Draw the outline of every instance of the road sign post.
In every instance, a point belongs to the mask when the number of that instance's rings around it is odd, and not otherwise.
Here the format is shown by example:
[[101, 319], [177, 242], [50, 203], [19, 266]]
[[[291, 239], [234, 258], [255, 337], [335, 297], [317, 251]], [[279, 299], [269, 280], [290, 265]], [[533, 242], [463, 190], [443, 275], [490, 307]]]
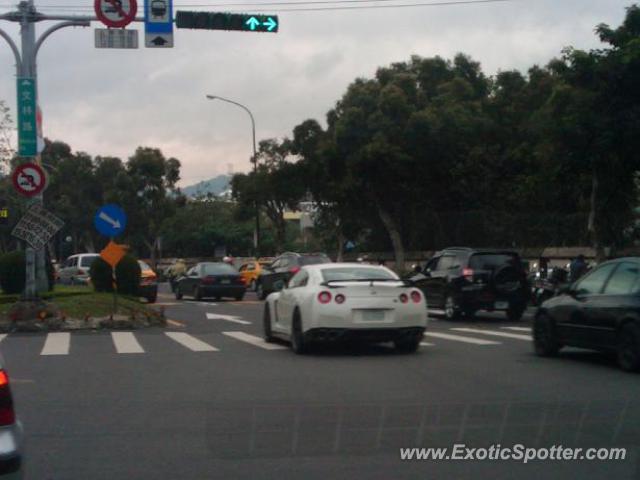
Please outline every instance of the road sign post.
[[145, 0], [145, 8], [144, 12], [145, 26], [145, 46], [148, 48], [172, 48], [174, 44], [173, 37], [173, 5], [172, 0]]

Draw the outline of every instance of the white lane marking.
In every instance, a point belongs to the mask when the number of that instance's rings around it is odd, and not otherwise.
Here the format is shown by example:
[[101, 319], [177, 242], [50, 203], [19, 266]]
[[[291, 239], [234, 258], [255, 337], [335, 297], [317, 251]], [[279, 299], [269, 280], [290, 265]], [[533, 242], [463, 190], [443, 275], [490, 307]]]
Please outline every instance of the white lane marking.
[[529, 327], [502, 327], [500, 328], [514, 331], [528, 332], [531, 332], [532, 329]]
[[435, 344], [426, 342], [421, 342], [420, 344], [421, 346], [430, 347], [435, 346]]
[[204, 307], [215, 306], [216, 306], [219, 304], [211, 302], [206, 302], [191, 300], [187, 300], [183, 303], [193, 304]]
[[266, 350], [282, 350], [287, 348], [285, 346], [268, 343], [266, 341], [259, 337], [242, 332], [238, 331], [231, 331], [227, 332], [221, 332], [225, 335], [236, 339], [237, 340], [248, 343]]
[[478, 334], [495, 336], [500, 337], [509, 338], [526, 341], [531, 341], [532, 339], [531, 335], [527, 335], [515, 334], [505, 332], [489, 330], [468, 328], [453, 328], [452, 330], [468, 333], [473, 333]]
[[499, 342], [491, 341], [469, 337], [454, 335], [443, 333], [429, 332], [425, 332], [425, 336], [442, 339], [467, 343], [478, 345], [496, 345], [501, 343]]
[[220, 350], [188, 334], [183, 332], [165, 332], [165, 335], [184, 346], [190, 350], [197, 352], [212, 351], [218, 351]]
[[55, 333], [48, 333], [46, 339], [45, 343], [41, 352], [41, 355], [67, 355], [69, 352], [70, 337], [70, 333], [66, 332], [57, 332]]
[[6, 338], [8, 334], [0, 334], [0, 342]]
[[144, 353], [145, 351], [139, 343], [136, 338], [132, 332], [112, 332], [111, 334], [114, 345], [118, 354], [129, 354]]
[[212, 313], [206, 313], [207, 319], [210, 320], [217, 320], [215, 319], [223, 320], [244, 325], [250, 325], [251, 323], [250, 321], [246, 321], [237, 316], [229, 315], [224, 315]]

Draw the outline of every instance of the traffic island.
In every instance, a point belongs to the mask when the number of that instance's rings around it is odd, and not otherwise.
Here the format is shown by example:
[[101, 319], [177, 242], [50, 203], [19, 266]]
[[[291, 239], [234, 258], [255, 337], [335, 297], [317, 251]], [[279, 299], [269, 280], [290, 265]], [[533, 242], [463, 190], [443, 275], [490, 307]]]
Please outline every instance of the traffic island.
[[119, 295], [114, 303], [114, 294], [90, 292], [78, 295], [55, 297], [49, 300], [19, 300], [10, 305], [2, 305], [0, 311], [0, 333], [17, 332], [67, 331], [78, 330], [127, 330], [159, 326], [163, 328], [166, 324], [163, 308], [155, 308], [141, 302], [136, 298]]

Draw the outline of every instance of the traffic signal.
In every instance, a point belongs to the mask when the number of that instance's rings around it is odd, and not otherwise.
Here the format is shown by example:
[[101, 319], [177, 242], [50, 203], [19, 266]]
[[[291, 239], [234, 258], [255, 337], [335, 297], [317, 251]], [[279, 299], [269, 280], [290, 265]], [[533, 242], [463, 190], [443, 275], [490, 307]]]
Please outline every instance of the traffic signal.
[[219, 12], [204, 12], [178, 11], [176, 15], [176, 27], [178, 28], [237, 31], [266, 32], [276, 33], [278, 31], [279, 23], [277, 15], [250, 14], [242, 14]]

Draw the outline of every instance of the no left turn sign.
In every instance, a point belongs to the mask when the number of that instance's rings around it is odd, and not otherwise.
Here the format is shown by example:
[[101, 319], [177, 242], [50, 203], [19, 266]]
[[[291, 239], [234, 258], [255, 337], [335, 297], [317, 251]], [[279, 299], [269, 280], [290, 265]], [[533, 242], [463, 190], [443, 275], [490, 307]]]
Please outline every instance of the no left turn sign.
[[26, 163], [19, 166], [14, 170], [12, 177], [13, 184], [16, 190], [21, 194], [28, 197], [36, 196], [44, 190], [46, 186], [47, 180], [45, 172], [40, 165], [33, 163]]
[[137, 5], [136, 0], [94, 0], [94, 6], [95, 12], [99, 20], [108, 27], [117, 28], [122, 28], [126, 26], [134, 20], [137, 12]]

